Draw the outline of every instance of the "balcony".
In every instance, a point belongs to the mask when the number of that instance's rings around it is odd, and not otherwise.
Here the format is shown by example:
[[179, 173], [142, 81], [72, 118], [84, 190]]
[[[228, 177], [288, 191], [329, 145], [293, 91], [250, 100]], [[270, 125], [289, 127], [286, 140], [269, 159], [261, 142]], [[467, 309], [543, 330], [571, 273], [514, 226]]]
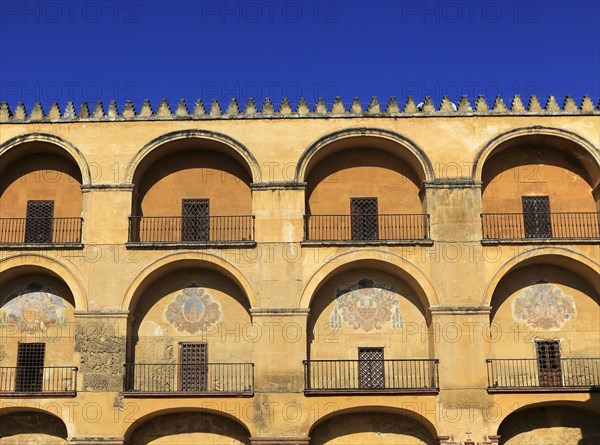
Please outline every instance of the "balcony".
[[524, 243], [563, 240], [570, 243], [577, 241], [596, 240], [600, 239], [600, 212], [572, 212], [570, 213], [485, 213], [481, 215], [482, 219], [483, 239], [484, 244], [520, 242]]
[[0, 394], [3, 397], [11, 397], [32, 398], [66, 396], [76, 396], [78, 367], [51, 367], [29, 366], [21, 366], [19, 367], [0, 367]]
[[305, 395], [355, 395], [379, 393], [400, 394], [411, 394], [415, 393], [434, 394], [439, 392], [438, 359], [411, 359], [393, 360], [304, 360], [305, 380]]
[[81, 246], [83, 218], [79, 217], [53, 218], [42, 217], [36, 218], [0, 218], [0, 246], [7, 247], [17, 247], [21, 248], [29, 246], [38, 248], [41, 246], [52, 248], [71, 248], [75, 246]]
[[223, 247], [252, 247], [256, 245], [255, 240], [254, 215], [246, 216], [203, 216], [183, 217], [179, 216], [163, 217], [151, 217], [135, 216], [129, 218], [129, 234], [128, 247], [196, 247], [200, 246]]
[[125, 364], [125, 396], [148, 397], [191, 397], [200, 396], [221, 397], [225, 396], [242, 397], [251, 397], [254, 393], [254, 365], [250, 363], [215, 363], [193, 364], [171, 363], [135, 364]]
[[431, 244], [429, 237], [429, 214], [355, 214], [351, 215], [304, 215], [304, 244], [312, 243], [319, 244], [327, 243], [336, 244], [407, 244], [416, 243]]
[[487, 359], [488, 377], [488, 392], [587, 392], [600, 390], [600, 358], [561, 358], [551, 363], [543, 362], [536, 359]]

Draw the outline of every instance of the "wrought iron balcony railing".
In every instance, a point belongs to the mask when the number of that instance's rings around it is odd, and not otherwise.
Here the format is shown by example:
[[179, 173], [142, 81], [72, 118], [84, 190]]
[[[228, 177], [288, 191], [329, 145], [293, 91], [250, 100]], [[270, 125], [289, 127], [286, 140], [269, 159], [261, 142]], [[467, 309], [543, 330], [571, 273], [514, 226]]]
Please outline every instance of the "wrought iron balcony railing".
[[384, 360], [304, 360], [305, 378], [305, 393], [349, 393], [374, 392], [419, 393], [419, 392], [434, 393], [439, 390], [438, 359], [388, 359]]
[[535, 359], [487, 359], [488, 377], [488, 391], [494, 391], [526, 390], [531, 391], [584, 390], [600, 390], [600, 358], [562, 358], [552, 362]]
[[254, 390], [254, 365], [250, 363], [213, 363], [197, 364], [163, 363], [139, 364], [127, 363], [125, 367], [125, 392], [129, 394], [146, 395], [186, 395], [203, 394], [216, 396], [223, 395], [252, 395]]
[[304, 215], [304, 241], [400, 241], [429, 240], [429, 214], [355, 214], [353, 215]]
[[485, 213], [481, 215], [482, 219], [483, 240], [513, 240], [536, 239], [589, 239], [600, 238], [600, 212], [572, 212], [570, 213]]
[[56, 366], [49, 367], [33, 366], [20, 366], [18, 367], [0, 367], [0, 392], [4, 397], [9, 396], [15, 397], [37, 395], [76, 395], [78, 367], [64, 366], [60, 367]]
[[179, 216], [157, 217], [134, 216], [129, 218], [129, 243], [203, 243], [212, 242], [216, 243], [239, 242], [251, 242], [255, 240], [254, 215], [246, 216], [203, 216], [183, 217]]
[[27, 218], [0, 218], [0, 244], [76, 244], [81, 243], [81, 238], [83, 218], [79, 217], [54, 218], [36, 217], [36, 218], [31, 217]]

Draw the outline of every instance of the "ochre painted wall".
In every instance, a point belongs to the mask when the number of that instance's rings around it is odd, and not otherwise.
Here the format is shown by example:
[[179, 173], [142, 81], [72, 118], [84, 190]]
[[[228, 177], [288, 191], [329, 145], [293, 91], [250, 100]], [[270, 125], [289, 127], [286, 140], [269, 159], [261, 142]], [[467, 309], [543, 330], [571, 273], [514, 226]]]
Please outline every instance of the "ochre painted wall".
[[[596, 114], [497, 114], [492, 115], [383, 117], [369, 116], [285, 119], [182, 119], [86, 122], [16, 122], [0, 124], [0, 160], [3, 164], [0, 218], [24, 217], [27, 199], [56, 199], [56, 215], [84, 217], [83, 246], [41, 250], [3, 244], [0, 253], [1, 308], [10, 308], [6, 298], [14, 289], [38, 282], [52, 289], [64, 302], [65, 321], [74, 329], [47, 340], [47, 365], [78, 366], [78, 391], [75, 397], [26, 398], [8, 391], [0, 404], [1, 425], [15, 426], [14, 435], [0, 440], [24, 441], [51, 428], [35, 420], [36, 409], [58, 415], [72, 445], [121, 444], [127, 436], [131, 444], [207, 443], [247, 444], [265, 438], [284, 445], [313, 444], [392, 443], [434, 444], [436, 434], [464, 442], [469, 431], [476, 443], [499, 432], [509, 444], [532, 442], [555, 434], [566, 443], [597, 438], [598, 430], [580, 414], [582, 434], [557, 429], [567, 414], [540, 414], [514, 427], [513, 422], [528, 407], [542, 405], [599, 414], [598, 397], [589, 391], [569, 392], [494, 393], [488, 390], [487, 358], [534, 358], [534, 339], [559, 339], [564, 358], [598, 357], [600, 254], [597, 239], [563, 240], [550, 239], [491, 244], [481, 241], [481, 212], [521, 212], [521, 196], [549, 195], [552, 212], [595, 212], [598, 199], [600, 117]], [[305, 394], [304, 359], [355, 359], [360, 346], [383, 346], [387, 359], [439, 359], [439, 394], [341, 394], [334, 397]], [[123, 395], [124, 362], [176, 362], [179, 341], [207, 341], [209, 361], [255, 363], [254, 394], [248, 397]], [[179, 216], [185, 198], [210, 198], [211, 215], [255, 215], [256, 246], [133, 246], [127, 243], [128, 215]], [[432, 240], [383, 242], [303, 243], [304, 214], [350, 214], [350, 197], [378, 197], [380, 213], [428, 213]], [[17, 342], [39, 337], [4, 321], [0, 327], [0, 367], [15, 367]], [[64, 139], [65, 157], [60, 146], [13, 144], [15, 138], [45, 133]], [[295, 178], [296, 170], [315, 145], [328, 138], [334, 141], [308, 162], [308, 176]], [[512, 308], [518, 303], [536, 316], [550, 314], [549, 329], [539, 322], [536, 329]], [[485, 160], [482, 179], [475, 164], [497, 140], [515, 137], [519, 143], [503, 144]], [[184, 322], [173, 322], [180, 295], [191, 298]], [[202, 309], [212, 313], [203, 331], [196, 299], [211, 295]], [[539, 292], [562, 302], [562, 312], [551, 309]], [[502, 328], [500, 337], [489, 338], [490, 322]], [[14, 408], [23, 408], [22, 421], [11, 421]], [[159, 137], [153, 152], [142, 155]], [[190, 131], [206, 135], [186, 139]], [[325, 333], [334, 320], [340, 327]], [[338, 136], [348, 130], [352, 138]]]
[[0, 186], [0, 218], [25, 218], [28, 200], [54, 200], [54, 217], [80, 217], [82, 212], [81, 176], [76, 165], [62, 157], [52, 154], [33, 154], [15, 161], [4, 169]]

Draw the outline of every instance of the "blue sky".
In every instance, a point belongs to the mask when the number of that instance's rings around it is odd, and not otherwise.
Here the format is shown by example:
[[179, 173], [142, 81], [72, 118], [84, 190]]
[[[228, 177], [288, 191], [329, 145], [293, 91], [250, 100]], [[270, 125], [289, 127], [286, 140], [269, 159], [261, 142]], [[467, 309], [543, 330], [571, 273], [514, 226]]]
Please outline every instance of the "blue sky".
[[148, 97], [155, 107], [162, 97], [174, 104], [183, 97], [190, 105], [199, 97], [206, 103], [216, 98], [223, 104], [235, 96], [242, 103], [249, 95], [259, 102], [269, 95], [277, 104], [286, 95], [295, 103], [301, 95], [312, 105], [320, 95], [329, 103], [339, 95], [347, 105], [357, 96], [365, 105], [374, 94], [384, 103], [393, 95], [402, 103], [409, 94], [419, 100], [429, 94], [437, 104], [445, 94], [456, 100], [462, 95], [487, 97], [538, 94], [544, 101], [548, 94], [555, 94], [561, 103], [567, 93], [579, 100], [588, 93], [597, 104], [600, 96], [600, 1], [485, 1], [471, 0], [443, 1], [281, 1], [277, 0], [233, 1], [22, 1], [3, 0], [0, 4], [0, 101], [8, 101], [13, 109], [22, 100], [28, 107], [40, 100], [46, 110], [54, 100], [62, 106], [68, 101], [117, 100], [120, 109], [127, 99], [139, 106]]

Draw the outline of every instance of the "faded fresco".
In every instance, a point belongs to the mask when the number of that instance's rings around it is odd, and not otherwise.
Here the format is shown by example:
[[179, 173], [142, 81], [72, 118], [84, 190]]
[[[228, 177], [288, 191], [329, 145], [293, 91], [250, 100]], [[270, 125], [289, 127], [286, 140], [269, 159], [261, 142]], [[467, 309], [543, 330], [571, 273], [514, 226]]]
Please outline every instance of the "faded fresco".
[[553, 284], [541, 281], [527, 288], [514, 301], [512, 306], [514, 320], [525, 322], [534, 328], [545, 330], [557, 330], [561, 329], [565, 322], [575, 317], [576, 313], [574, 301], [572, 297], [564, 293], [560, 288]]
[[199, 331], [204, 331], [211, 325], [218, 322], [221, 318], [221, 308], [204, 289], [192, 283], [190, 286], [182, 290], [176, 297], [175, 301], [169, 304], [165, 312], [166, 320], [176, 328], [180, 332], [186, 331], [192, 334]]
[[331, 327], [340, 328], [345, 323], [354, 330], [362, 330], [366, 332], [374, 330], [381, 330], [386, 323], [391, 323], [393, 328], [403, 328], [403, 318], [400, 312], [399, 303], [397, 296], [392, 287], [381, 283], [377, 283], [370, 279], [365, 278], [354, 283], [350, 283], [336, 290], [336, 302], [330, 318]]
[[66, 324], [66, 312], [67, 307], [63, 299], [54, 293], [51, 288], [45, 288], [41, 283], [31, 283], [25, 288], [18, 288], [8, 296], [6, 304], [0, 308], [0, 325], [18, 325], [22, 332], [44, 332], [51, 326], [62, 327]]

